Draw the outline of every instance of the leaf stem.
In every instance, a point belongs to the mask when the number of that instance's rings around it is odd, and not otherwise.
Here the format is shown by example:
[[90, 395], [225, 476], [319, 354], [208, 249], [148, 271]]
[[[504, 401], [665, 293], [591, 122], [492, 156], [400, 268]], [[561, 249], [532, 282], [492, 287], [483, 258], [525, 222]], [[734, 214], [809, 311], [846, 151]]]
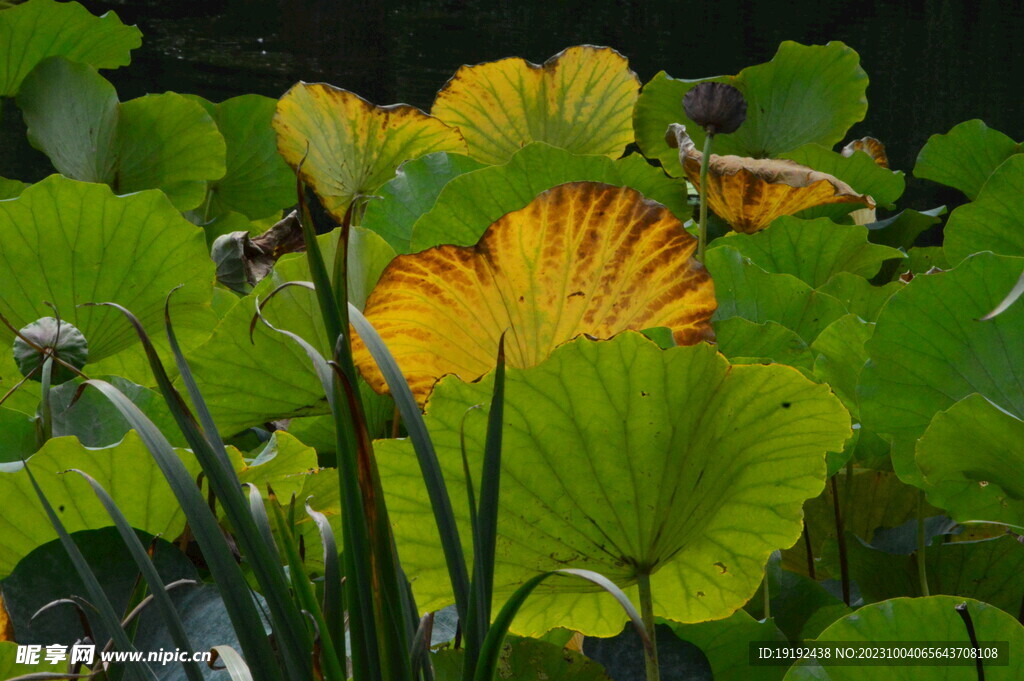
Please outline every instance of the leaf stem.
[[700, 201], [698, 246], [696, 255], [696, 259], [703, 263], [704, 254], [707, 240], [707, 180], [708, 170], [714, 134], [708, 132], [705, 138], [700, 173], [700, 184], [699, 191]]
[[976, 672], [978, 681], [985, 681], [984, 667], [979, 644], [971, 615], [969, 611], [967, 602], [955, 605], [955, 609], [962, 619], [968, 634], [970, 641], [975, 652], [976, 668]]
[[918, 574], [921, 591], [921, 595], [925, 597], [929, 596], [930, 592], [927, 579], [926, 560], [926, 546], [927, 542], [925, 534], [924, 509], [924, 492], [920, 489], [918, 493], [917, 516], [917, 549], [916, 558]]
[[842, 593], [844, 602], [848, 607], [850, 604], [850, 582], [846, 540], [843, 517], [840, 507], [840, 504], [836, 476], [831, 476], [830, 481], [832, 494], [838, 545], [840, 564], [842, 587]]
[[646, 681], [660, 681], [660, 674], [656, 638], [655, 623], [649, 573], [644, 572], [638, 575], [638, 585], [642, 619], [651, 644], [649, 648], [645, 650]]

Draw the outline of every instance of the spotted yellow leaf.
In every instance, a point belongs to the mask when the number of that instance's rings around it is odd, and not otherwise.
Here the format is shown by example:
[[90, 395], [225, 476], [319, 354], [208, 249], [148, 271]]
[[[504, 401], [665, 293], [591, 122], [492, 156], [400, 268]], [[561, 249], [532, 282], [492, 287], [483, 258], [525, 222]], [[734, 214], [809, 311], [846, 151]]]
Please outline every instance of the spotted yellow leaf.
[[[423, 402], [437, 379], [449, 373], [471, 381], [493, 368], [501, 334], [507, 331], [505, 344], [508, 365], [527, 369], [544, 360], [556, 346], [582, 334], [605, 339], [627, 329], [670, 328], [678, 345], [693, 344], [712, 336], [710, 318], [716, 307], [712, 281], [703, 266], [691, 257], [697, 244], [667, 208], [646, 199], [633, 189], [592, 182], [574, 182], [545, 191], [524, 208], [506, 215], [491, 225], [474, 247], [443, 245], [419, 253], [399, 256], [386, 268], [364, 311], [390, 348], [417, 398]], [[367, 382], [381, 393], [387, 387], [364, 345], [356, 338], [353, 353]]]
[[403, 162], [433, 152], [442, 151], [466, 153], [466, 146], [459, 131], [409, 105], [376, 106], [351, 92], [324, 84], [297, 83], [279, 100], [273, 121], [280, 153], [294, 169], [301, 164], [302, 177], [314, 189], [326, 208], [337, 218], [341, 219], [354, 198], [373, 191], [392, 178], [397, 167]]
[[639, 80], [629, 68], [627, 59], [610, 47], [578, 46], [567, 49], [538, 66], [517, 57], [460, 68], [439, 93], [432, 108], [432, 114], [462, 131], [474, 159], [490, 164], [503, 164], [516, 151], [531, 142], [542, 141], [578, 154], [608, 155], [616, 159], [633, 140], [632, 112], [639, 93]]

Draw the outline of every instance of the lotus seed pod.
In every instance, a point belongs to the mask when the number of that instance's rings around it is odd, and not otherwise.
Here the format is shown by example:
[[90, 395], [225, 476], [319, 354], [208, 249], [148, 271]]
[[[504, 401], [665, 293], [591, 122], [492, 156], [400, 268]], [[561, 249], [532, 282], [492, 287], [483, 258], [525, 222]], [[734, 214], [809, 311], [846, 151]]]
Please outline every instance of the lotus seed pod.
[[[66, 321], [58, 322], [54, 317], [44, 317], [22, 328], [19, 333], [44, 351], [41, 352], [20, 337], [15, 338], [13, 346], [14, 359], [23, 376], [28, 376], [35, 370], [32, 380], [41, 381], [42, 372], [39, 368], [47, 355], [53, 355], [70, 365], [80, 369], [86, 364], [88, 357], [88, 343], [81, 331]], [[51, 381], [54, 385], [73, 379], [75, 375], [71, 370], [55, 362], [53, 366]]]
[[705, 129], [708, 134], [728, 134], [737, 130], [746, 118], [747, 103], [743, 95], [736, 87], [721, 83], [708, 82], [699, 84], [687, 92], [683, 99], [683, 105], [686, 115], [693, 121]]

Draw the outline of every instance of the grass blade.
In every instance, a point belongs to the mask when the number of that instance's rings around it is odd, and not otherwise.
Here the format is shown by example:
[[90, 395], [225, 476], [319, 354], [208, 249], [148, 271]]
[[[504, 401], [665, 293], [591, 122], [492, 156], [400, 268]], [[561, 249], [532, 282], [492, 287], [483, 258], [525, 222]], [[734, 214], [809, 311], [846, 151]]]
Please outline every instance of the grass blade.
[[1003, 313], [1007, 309], [1019, 298], [1024, 294], [1024, 272], [1020, 277], [1010, 292], [992, 311], [980, 318], [980, 321], [988, 321]]
[[234, 648], [226, 645], [220, 645], [215, 647], [211, 650], [215, 655], [215, 659], [219, 659], [223, 661], [225, 670], [227, 670], [232, 681], [253, 681], [253, 677], [249, 669], [244, 660]]
[[517, 589], [500, 610], [488, 632], [480, 653], [473, 681], [494, 681], [502, 646], [510, 625], [524, 602], [538, 585], [553, 575], [563, 575], [579, 577], [595, 584], [609, 593], [616, 599], [626, 612], [638, 633], [645, 649], [650, 649], [651, 643], [640, 615], [623, 591], [607, 578], [593, 571], [577, 569], [563, 569], [541, 573], [530, 579]]
[[311, 508], [308, 500], [314, 497], [308, 497], [305, 503], [305, 511], [318, 527], [324, 551], [324, 580], [323, 611], [326, 624], [326, 635], [330, 636], [341, 653], [340, 658], [345, 659], [348, 655], [344, 632], [344, 606], [341, 585], [341, 573], [336, 540], [333, 529], [325, 515]]
[[385, 378], [400, 413], [417, 456], [438, 529], [460, 620], [466, 622], [470, 590], [469, 576], [463, 549], [445, 481], [437, 456], [418, 405], [402, 373], [392, 355], [377, 332], [357, 308], [350, 304], [349, 313], [351, 322], [370, 352]]
[[141, 438], [163, 474], [185, 513], [194, 536], [220, 589], [229, 616], [238, 636], [239, 643], [256, 672], [256, 680], [278, 681], [282, 679], [278, 663], [264, 631], [262, 621], [246, 585], [245, 578], [223, 538], [220, 527], [201, 492], [165, 437], [137, 406], [115, 387], [104, 381], [93, 379], [83, 383], [79, 391], [91, 386], [100, 391], [119, 411]]
[[[146, 549], [121, 511], [107, 491], [93, 478], [81, 470], [71, 469], [87, 481], [112, 519], [119, 534], [127, 547], [147, 584], [154, 602], [176, 647], [183, 650], [194, 650], [176, 609], [171, 600], [166, 587]], [[203, 675], [195, 661], [181, 661], [184, 672], [189, 681], [203, 681]]]

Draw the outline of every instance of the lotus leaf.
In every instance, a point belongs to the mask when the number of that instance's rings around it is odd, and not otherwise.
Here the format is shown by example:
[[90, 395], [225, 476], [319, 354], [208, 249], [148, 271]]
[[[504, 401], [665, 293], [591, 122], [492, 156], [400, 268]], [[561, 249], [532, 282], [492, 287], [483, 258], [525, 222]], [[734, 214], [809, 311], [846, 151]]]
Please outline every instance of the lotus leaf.
[[829, 295], [841, 301], [846, 307], [849, 312], [857, 315], [862, 319], [869, 322], [874, 322], [882, 308], [895, 292], [903, 288], [904, 283], [899, 281], [887, 283], [881, 286], [875, 286], [861, 276], [846, 272], [839, 272], [830, 278], [828, 282], [817, 289], [820, 293]]
[[873, 332], [874, 325], [863, 320], [855, 314], [848, 314], [836, 320], [823, 330], [814, 341], [810, 348], [817, 354], [814, 365], [814, 374], [829, 385], [854, 417], [858, 416], [857, 396], [856, 392], [859, 376], [869, 357], [864, 347]]
[[865, 151], [840, 154], [818, 144], [809, 144], [781, 154], [780, 158], [792, 160], [800, 164], [831, 175], [850, 185], [854, 190], [863, 195], [870, 195], [878, 206], [886, 208], [893, 208], [895, 201], [903, 194], [905, 187], [905, 179], [902, 171], [890, 171]]
[[842, 302], [829, 295], [816, 291], [792, 275], [769, 273], [755, 265], [738, 251], [726, 245], [708, 250], [705, 263], [715, 283], [715, 294], [718, 306], [715, 316], [715, 320], [725, 320], [735, 317], [741, 317], [759, 324], [775, 322], [797, 333], [805, 343], [811, 343], [824, 328], [846, 313]]
[[746, 68], [736, 76], [724, 76], [695, 80], [678, 80], [661, 72], [645, 85], [635, 108], [634, 119], [637, 141], [646, 156], [659, 159], [664, 167], [674, 174], [679, 168], [675, 153], [666, 143], [663, 135], [670, 124], [681, 122], [689, 129], [697, 146], [703, 148], [704, 132], [685, 116], [681, 104], [682, 99], [689, 90], [701, 82], [712, 81], [730, 83], [742, 92], [748, 104], [746, 120], [735, 133], [715, 136], [715, 149], [718, 153], [758, 158], [773, 157], [811, 142], [830, 148], [842, 139], [851, 125], [863, 119], [867, 110], [865, 92], [869, 80], [859, 64], [859, 55], [841, 42], [831, 42], [824, 46], [807, 46], [785, 40], [771, 62]]
[[981, 253], [971, 257], [949, 272], [917, 276], [888, 300], [878, 317], [875, 332], [866, 345], [870, 360], [861, 374], [858, 390], [863, 425], [894, 442], [893, 465], [903, 480], [919, 486], [923, 482], [913, 458], [915, 442], [924, 433], [935, 414], [973, 393], [979, 393], [1016, 416], [1024, 415], [1024, 393], [1019, 389], [1024, 377], [1024, 344], [1019, 333], [1024, 321], [1024, 306], [1014, 306], [990, 322], [975, 321], [999, 303], [1024, 269], [1024, 259]]
[[[1014, 618], [996, 607], [975, 600], [949, 596], [933, 596], [926, 598], [897, 598], [866, 606], [837, 621], [822, 632], [818, 640], [868, 645], [883, 642], [918, 641], [949, 641], [970, 648], [971, 640], [956, 606], [965, 603], [980, 642], [1007, 641], [1011, 652], [1024, 646], [1024, 630]], [[889, 665], [869, 666], [836, 666], [803, 660], [793, 665], [785, 677], [786, 681], [977, 681], [978, 673], [974, 665], [902, 666]], [[1024, 675], [1024, 659], [1010, 652], [1008, 666], [985, 664], [985, 678], [992, 681], [1019, 679]]]
[[950, 263], [955, 265], [973, 253], [987, 250], [1001, 255], [1024, 256], [1024, 154], [1015, 154], [995, 169], [973, 202], [956, 208], [950, 215], [944, 230], [945, 237], [943, 246], [946, 257]]
[[[690, 257], [697, 243], [663, 206], [646, 200], [635, 190], [596, 183], [579, 182], [562, 185], [541, 194], [525, 208], [507, 215], [491, 225], [475, 247], [440, 246], [418, 254], [398, 256], [385, 270], [366, 305], [366, 316], [389, 346], [421, 404], [437, 379], [452, 372], [472, 381], [493, 368], [500, 337], [507, 332], [506, 349], [509, 366], [525, 368], [539, 363], [559, 344], [583, 333], [605, 339], [623, 330], [665, 326], [672, 329], [677, 345], [693, 344], [711, 336], [710, 318], [714, 305], [711, 281], [703, 267]], [[387, 389], [383, 378], [362, 342], [353, 343], [354, 358], [367, 382], [381, 393]]]
[[7, 56], [0, 67], [0, 97], [16, 95], [24, 78], [38, 62], [47, 57], [61, 55], [75, 62], [89, 64], [96, 68], [116, 68], [130, 63], [130, 51], [141, 45], [141, 31], [133, 26], [125, 26], [113, 11], [96, 18], [77, 2], [55, 2], [51, 0], [32, 0], [0, 12], [0, 52]]
[[988, 520], [1024, 527], [1024, 455], [1021, 451], [1021, 443], [1024, 439], [1024, 421], [993, 404], [980, 394], [972, 394], [935, 416], [917, 445], [916, 460], [925, 478], [924, 488], [932, 504], [946, 510], [957, 521]]
[[[707, 198], [709, 207], [736, 232], [751, 233], [767, 228], [778, 216], [789, 215], [812, 207], [832, 204], [857, 204], [874, 208], [872, 197], [860, 195], [849, 185], [835, 177], [789, 160], [765, 159], [713, 154], [708, 165], [708, 185]], [[689, 181], [700, 190], [700, 176], [703, 153], [697, 150], [684, 127], [673, 123], [668, 133], [679, 150], [679, 161]]]
[[445, 152], [436, 152], [402, 164], [395, 177], [379, 189], [377, 194], [382, 199], [369, 202], [360, 226], [375, 232], [385, 239], [398, 253], [409, 253], [414, 223], [433, 207], [441, 191], [451, 180], [465, 173], [483, 168], [484, 165], [467, 156]]
[[726, 319], [718, 320], [713, 323], [718, 350], [734, 363], [779, 363], [810, 371], [814, 362], [814, 358], [809, 349], [807, 343], [792, 330], [774, 321], [759, 323], [740, 317], [731, 317]]
[[26, 183], [16, 180], [12, 180], [4, 178], [0, 178], [0, 200], [15, 198], [21, 194], [28, 185]]
[[878, 166], [888, 169], [889, 165], [888, 157], [884, 144], [876, 138], [869, 136], [854, 140], [845, 145], [842, 150], [842, 155], [848, 157], [854, 156], [857, 151], [865, 152]]
[[[749, 653], [749, 644], [753, 642], [782, 641], [785, 637], [771, 620], [757, 621], [742, 609], [722, 620], [692, 624], [667, 623], [676, 636], [699, 647], [707, 658], [715, 681], [746, 681], [750, 680]], [[764, 668], [757, 681], [780, 681], [785, 673], [785, 667]]]
[[586, 181], [633, 187], [647, 198], [663, 204], [682, 221], [688, 220], [691, 213], [684, 185], [679, 180], [671, 180], [637, 153], [617, 160], [596, 156], [582, 156], [539, 142], [528, 145], [514, 154], [505, 165], [486, 168], [455, 179], [441, 191], [434, 206], [414, 224], [410, 248], [415, 251], [442, 244], [474, 245], [491, 224], [506, 214], [524, 207], [543, 191], [567, 182]]
[[884, 261], [891, 259], [902, 259], [907, 257], [897, 249], [870, 243], [867, 229], [860, 225], [839, 225], [825, 218], [806, 220], [784, 216], [773, 221], [770, 229], [747, 235], [741, 234], [715, 243], [737, 250], [759, 267], [771, 273], [793, 275], [815, 288], [825, 284], [837, 273], [848, 272], [867, 278], [875, 277]]
[[56, 57], [40, 63], [25, 80], [17, 101], [25, 116], [30, 142], [46, 154], [59, 172], [74, 179], [110, 184], [119, 195], [154, 188], [162, 189], [180, 211], [195, 208], [204, 200], [206, 181], [220, 178], [225, 172], [225, 143], [214, 122], [199, 104], [175, 93], [151, 94], [119, 104], [115, 89], [91, 67]]
[[[612, 681], [601, 665], [577, 653], [541, 640], [509, 636], [504, 644], [496, 678], [514, 679], [518, 681]], [[440, 650], [432, 656], [436, 681], [458, 681], [463, 679], [464, 650]]]
[[[152, 190], [118, 198], [106, 186], [79, 182], [55, 175], [27, 188], [19, 198], [0, 203], [0, 290], [13, 293], [0, 298], [0, 311], [18, 328], [54, 312], [43, 303], [52, 302], [64, 318], [82, 331], [89, 344], [90, 362], [96, 362], [138, 342], [134, 331], [118, 312], [108, 308], [76, 307], [81, 303], [115, 301], [132, 310], [144, 325], [162, 325], [164, 300], [168, 292], [180, 283], [186, 286], [172, 298], [171, 311], [176, 316], [205, 319], [211, 296], [213, 266], [208, 257], [202, 231], [182, 218], [163, 194]], [[10, 332], [2, 328], [0, 338], [11, 339]]]
[[990, 176], [1009, 157], [1021, 153], [1022, 147], [1004, 134], [988, 127], [982, 120], [974, 119], [956, 125], [947, 134], [931, 136], [919, 154], [913, 171], [915, 176], [944, 184], [959, 189], [970, 199], [975, 199]]
[[552, 57], [541, 66], [516, 58], [510, 58], [478, 65], [461, 67], [437, 95], [431, 113], [462, 132], [473, 158], [487, 164], [504, 164], [514, 152], [531, 142], [542, 141], [578, 154], [598, 154], [618, 158], [633, 140], [632, 113], [641, 84], [623, 56], [611, 48], [584, 45], [570, 48]]
[[[547, 360], [530, 369], [507, 370], [495, 599], [500, 603], [516, 586], [540, 570], [572, 566], [597, 570], [622, 586], [634, 585], [637, 575], [650, 570], [655, 614], [679, 621], [690, 622], [726, 617], [751, 597], [761, 579], [764, 563], [772, 550], [793, 544], [800, 535], [802, 502], [823, 488], [825, 450], [840, 449], [850, 432], [848, 415], [827, 387], [814, 384], [787, 366], [732, 365], [705, 343], [662, 350], [638, 333], [627, 332], [605, 342], [577, 339], [556, 349]], [[375, 444], [397, 540], [421, 608], [434, 609], [450, 600], [445, 567], [436, 560], [436, 533], [409, 441], [389, 440]], [[450, 376], [439, 383], [427, 404], [426, 419], [466, 538], [469, 531], [459, 436], [464, 431], [470, 470], [479, 470], [486, 424], [486, 407], [462, 420], [468, 408], [489, 402], [491, 376], [469, 384]], [[626, 617], [616, 604], [574, 584], [548, 581], [527, 601], [513, 627], [518, 633], [541, 632], [560, 625], [607, 637], [620, 631]]]
[[293, 169], [301, 166], [301, 177], [313, 187], [326, 209], [340, 222], [354, 199], [369, 194], [391, 179], [402, 162], [436, 151], [465, 152], [466, 146], [460, 133], [440, 120], [407, 105], [375, 106], [353, 93], [324, 84], [298, 83], [279, 99], [273, 121], [279, 152]]

